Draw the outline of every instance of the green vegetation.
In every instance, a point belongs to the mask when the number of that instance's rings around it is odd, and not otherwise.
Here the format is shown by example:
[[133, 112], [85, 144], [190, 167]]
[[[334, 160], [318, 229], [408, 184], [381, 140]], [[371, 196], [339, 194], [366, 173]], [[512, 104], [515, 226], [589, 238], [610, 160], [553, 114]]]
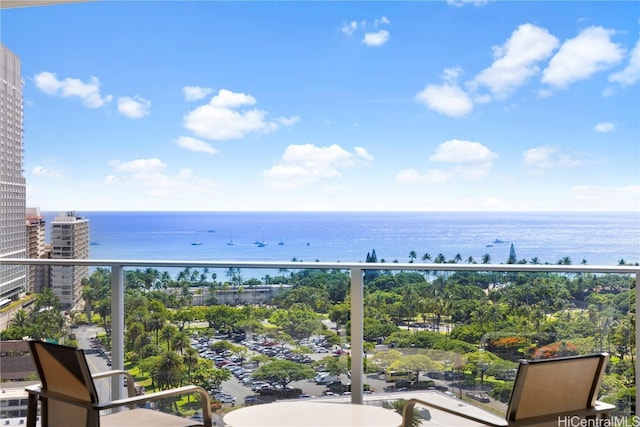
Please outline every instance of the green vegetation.
[[51, 289], [44, 289], [42, 293], [36, 295], [35, 300], [30, 310], [21, 309], [16, 312], [8, 328], [0, 333], [1, 340], [19, 340], [26, 336], [36, 339], [46, 339], [61, 343], [66, 337], [68, 345], [68, 331], [65, 323], [65, 319], [60, 309], [60, 302]]
[[[366, 271], [364, 290], [364, 332], [367, 372], [383, 372], [386, 368], [414, 371], [417, 379], [426, 374], [444, 375], [457, 393], [476, 387], [498, 400], [507, 401], [517, 360], [523, 358], [544, 358], [607, 351], [612, 357], [602, 390], [605, 400], [616, 404], [622, 414], [635, 410], [635, 284], [632, 276], [616, 274], [508, 273], [486, 272], [408, 272], [371, 269]], [[190, 345], [191, 336], [228, 337], [211, 346], [212, 351], [233, 353], [242, 364], [248, 359], [261, 365], [253, 376], [277, 382], [284, 386], [293, 381], [313, 377], [313, 370], [306, 365], [273, 359], [264, 355], [250, 356], [246, 348], [231, 342], [237, 337], [250, 336], [271, 341], [281, 346], [288, 344], [299, 354], [309, 350], [293, 341], [323, 334], [329, 343], [344, 345], [350, 326], [349, 273], [345, 271], [310, 269], [294, 272], [281, 270], [276, 277], [265, 276], [262, 282], [255, 279], [243, 280], [239, 269], [228, 269], [224, 283], [206, 269], [185, 268], [174, 280], [169, 274], [150, 269], [127, 271], [125, 277], [125, 359], [138, 379], [147, 381], [149, 389], [163, 389], [193, 382], [211, 390], [229, 378], [229, 371], [215, 367], [210, 360], [201, 357]], [[33, 311], [18, 313], [2, 338], [20, 338], [26, 335], [45, 338], [60, 338], [63, 327], [59, 310], [41, 310], [45, 307], [56, 307], [49, 291], [36, 297]], [[73, 319], [97, 319], [109, 335], [111, 272], [99, 267], [86, 282], [82, 293], [88, 312]], [[256, 285], [288, 285], [266, 306], [216, 304], [216, 289], [236, 289], [239, 296]], [[333, 374], [350, 374], [350, 357], [330, 357], [321, 363]], [[193, 286], [213, 291], [205, 306], [192, 306]], [[431, 261], [431, 254], [420, 256], [412, 250], [409, 262]], [[460, 262], [460, 254], [448, 261], [442, 253], [433, 258], [435, 263]], [[322, 319], [329, 319], [337, 324], [337, 331], [328, 330]], [[375, 344], [385, 344], [390, 350], [371, 351]], [[367, 263], [377, 263], [377, 254], [367, 254]], [[513, 250], [509, 262], [527, 263], [516, 258]], [[560, 259], [558, 263], [571, 264], [570, 259]]]

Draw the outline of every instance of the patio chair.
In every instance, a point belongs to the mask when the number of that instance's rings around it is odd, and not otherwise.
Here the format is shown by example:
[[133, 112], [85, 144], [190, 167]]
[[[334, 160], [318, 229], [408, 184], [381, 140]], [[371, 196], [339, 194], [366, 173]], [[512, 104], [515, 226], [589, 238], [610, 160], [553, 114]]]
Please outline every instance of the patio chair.
[[[38, 401], [41, 403], [41, 427], [140, 427], [144, 426], [165, 427], [212, 426], [209, 396], [203, 388], [191, 385], [164, 391], [135, 396], [133, 379], [127, 371], [117, 370], [91, 375], [84, 352], [80, 349], [38, 341], [29, 341], [29, 346], [41, 380], [41, 385], [27, 387], [28, 397], [28, 406], [27, 427], [36, 427]], [[201, 421], [181, 417], [156, 410], [137, 407], [147, 402], [186, 394], [199, 394], [203, 417]], [[128, 397], [108, 402], [99, 402], [93, 379], [111, 377], [124, 376], [127, 380]], [[104, 414], [113, 408], [120, 408], [119, 412]]]
[[450, 408], [413, 398], [407, 402], [403, 411], [403, 427], [411, 427], [414, 405], [418, 403], [470, 420], [482, 425], [496, 426], [543, 426], [576, 425], [575, 421], [590, 418], [609, 418], [615, 406], [597, 401], [598, 394], [609, 356], [607, 353], [529, 361], [521, 361], [512, 391], [505, 419], [495, 422]]

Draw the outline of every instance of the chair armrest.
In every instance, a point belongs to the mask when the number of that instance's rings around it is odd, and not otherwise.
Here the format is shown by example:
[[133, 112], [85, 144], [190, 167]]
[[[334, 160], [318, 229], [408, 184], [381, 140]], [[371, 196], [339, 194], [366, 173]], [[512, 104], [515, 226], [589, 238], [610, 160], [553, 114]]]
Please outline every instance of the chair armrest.
[[496, 427], [503, 427], [508, 426], [508, 422], [506, 420], [501, 423], [493, 423], [493, 422], [460, 412], [419, 399], [414, 398], [407, 401], [403, 409], [403, 420], [402, 427], [411, 427], [412, 425], [413, 412], [415, 404], [418, 403], [444, 412], [463, 418], [489, 426]]
[[124, 370], [113, 370], [109, 371], [92, 374], [92, 379], [103, 379], [108, 377], [119, 376], [124, 376], [127, 380], [127, 395], [130, 397], [135, 395], [134, 380], [132, 376], [128, 371]]
[[66, 403], [84, 408], [89, 410], [93, 409], [96, 404], [92, 404], [91, 402], [85, 401], [65, 395], [41, 389], [41, 385], [39, 384], [37, 385], [29, 386], [25, 388], [28, 393], [30, 397], [35, 396], [39, 398], [43, 398], [47, 399], [58, 400]]
[[206, 427], [211, 425], [211, 407], [208, 393], [204, 388], [192, 385], [150, 393], [132, 397], [125, 398], [93, 405], [93, 407], [99, 410], [110, 409], [122, 406], [129, 406], [133, 404], [152, 401], [173, 396], [196, 393], [200, 395], [201, 399], [201, 404], [203, 415], [203, 423]]
[[63, 402], [88, 409], [97, 411], [116, 408], [123, 406], [131, 407], [137, 403], [157, 400], [168, 397], [193, 393], [198, 393], [201, 397], [201, 404], [203, 416], [203, 426], [211, 426], [211, 407], [208, 393], [204, 388], [192, 385], [136, 396], [116, 400], [102, 403], [92, 403], [69, 397], [53, 392], [42, 390], [40, 384], [31, 386], [25, 388], [29, 395], [34, 395], [44, 398], [63, 401]]

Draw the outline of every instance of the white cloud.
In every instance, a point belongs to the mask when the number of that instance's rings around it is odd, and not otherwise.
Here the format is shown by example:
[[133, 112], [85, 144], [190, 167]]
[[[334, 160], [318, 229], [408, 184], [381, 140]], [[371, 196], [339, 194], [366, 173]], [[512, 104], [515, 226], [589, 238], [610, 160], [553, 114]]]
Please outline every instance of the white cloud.
[[597, 124], [594, 128], [595, 131], [605, 133], [611, 132], [615, 130], [615, 124], [610, 122], [602, 122]]
[[100, 83], [98, 78], [92, 76], [87, 83], [83, 82], [79, 79], [67, 78], [59, 80], [54, 73], [44, 71], [34, 76], [34, 81], [38, 89], [49, 95], [58, 95], [64, 98], [69, 97], [75, 97], [80, 98], [84, 106], [91, 108], [98, 108], [104, 106], [114, 98], [110, 95], [102, 96], [100, 93]]
[[277, 118], [276, 121], [281, 124], [287, 126], [293, 125], [293, 124], [297, 123], [300, 119], [300, 117], [296, 115], [288, 118], [283, 117], [281, 118]]
[[117, 104], [118, 112], [122, 115], [129, 118], [135, 119], [142, 118], [149, 115], [149, 110], [151, 106], [151, 102], [143, 98], [136, 95], [133, 98], [129, 97], [122, 97], [118, 98]]
[[543, 71], [542, 82], [558, 88], [565, 88], [573, 82], [586, 79], [597, 72], [605, 70], [619, 63], [624, 56], [624, 49], [618, 44], [611, 42], [610, 37], [615, 32], [599, 27], [589, 27], [575, 37], [564, 42], [560, 49], [550, 61], [547, 68]]
[[360, 167], [372, 161], [373, 157], [363, 147], [354, 147], [354, 154], [347, 151], [338, 145], [334, 144], [330, 146], [320, 147], [310, 144], [290, 145], [285, 149], [279, 164], [263, 172], [268, 184], [275, 187], [286, 188], [296, 188], [324, 179], [338, 178], [342, 176], [342, 172], [346, 170]]
[[439, 145], [435, 153], [429, 157], [429, 160], [436, 162], [461, 163], [481, 163], [490, 162], [497, 157], [497, 154], [492, 152], [485, 146], [476, 142], [460, 140], [449, 140]]
[[498, 156], [485, 146], [476, 142], [460, 140], [449, 140], [439, 145], [434, 153], [429, 158], [430, 162], [447, 163], [451, 165], [448, 169], [431, 168], [424, 175], [412, 169], [406, 169], [401, 171], [396, 177], [396, 181], [401, 182], [424, 182], [432, 184], [440, 184], [445, 183], [456, 177], [458, 177], [469, 180], [478, 180], [487, 176], [493, 165], [493, 160]]
[[59, 170], [51, 168], [47, 168], [42, 166], [37, 166], [32, 169], [32, 173], [34, 176], [55, 177], [57, 177], [56, 178], [61, 176], [61, 172]]
[[143, 159], [127, 162], [114, 161], [110, 163], [114, 168], [115, 173], [107, 176], [104, 181], [108, 186], [117, 187], [120, 196], [132, 200], [144, 200], [146, 206], [151, 202], [155, 206], [164, 206], [165, 210], [177, 205], [193, 203], [193, 199], [202, 200], [210, 200], [221, 195], [224, 189], [209, 179], [196, 176], [191, 169], [185, 168], [173, 174], [163, 173], [167, 165], [158, 159]]
[[376, 19], [375, 19], [374, 23], [374, 27], [378, 27], [383, 24], [386, 25], [390, 24], [390, 20], [385, 16], [380, 17], [382, 18]]
[[381, 46], [389, 40], [390, 36], [389, 32], [386, 30], [378, 30], [380, 31], [365, 33], [362, 43], [368, 46], [375, 46], [373, 47]]
[[621, 71], [610, 75], [609, 80], [623, 85], [632, 85], [640, 80], [640, 40], [638, 40], [635, 46], [630, 53], [628, 65]]
[[355, 32], [358, 27], [358, 23], [355, 21], [350, 21], [349, 23], [345, 23], [343, 24], [341, 29], [343, 33], [349, 36], [350, 36]]
[[536, 172], [539, 172], [553, 168], [562, 167], [571, 167], [580, 165], [581, 161], [574, 159], [568, 155], [560, 153], [559, 148], [547, 145], [533, 148], [528, 150], [523, 154], [525, 166], [530, 168]]
[[473, 103], [469, 96], [459, 87], [454, 84], [445, 83], [441, 85], [427, 85], [424, 90], [416, 94], [416, 99], [426, 105], [429, 109], [451, 117], [463, 117], [473, 110]]
[[211, 99], [209, 103], [198, 107], [186, 114], [184, 118], [184, 127], [199, 137], [214, 140], [239, 139], [250, 133], [257, 132], [267, 133], [276, 130], [282, 125], [291, 125], [298, 121], [299, 117], [295, 116], [288, 118], [277, 118], [273, 121], [266, 120], [267, 112], [257, 109], [239, 110], [240, 107], [253, 105], [257, 102], [254, 97], [241, 93], [235, 93], [225, 89], [221, 89], [216, 96]]
[[131, 161], [127, 162], [123, 162], [119, 160], [113, 160], [109, 162], [115, 171], [120, 172], [138, 173], [143, 172], [157, 172], [166, 169], [167, 165], [158, 158], [152, 158], [148, 159], [138, 159]]
[[207, 143], [198, 139], [186, 136], [181, 136], [173, 142], [181, 148], [196, 152], [201, 152], [211, 154], [216, 154], [219, 152], [213, 147]]
[[341, 27], [341, 31], [348, 36], [351, 36], [355, 33], [363, 34], [362, 39], [362, 43], [371, 47], [378, 47], [383, 45], [389, 41], [390, 37], [389, 31], [380, 28], [381, 26], [390, 24], [389, 18], [383, 15], [382, 17], [374, 19], [373, 23], [367, 23], [366, 19], [360, 22], [354, 21], [343, 23]]
[[213, 89], [204, 87], [196, 86], [185, 86], [182, 90], [186, 101], [193, 101], [201, 99], [213, 92]]
[[466, 4], [471, 4], [477, 6], [482, 6], [486, 5], [489, 1], [490, 0], [447, 0], [447, 4], [452, 5], [450, 6], [460, 7], [464, 6]]
[[537, 63], [550, 57], [558, 45], [558, 39], [544, 29], [531, 24], [523, 24], [517, 28], [503, 46], [493, 46], [495, 60], [490, 67], [480, 72], [469, 85], [474, 90], [481, 86], [486, 86], [498, 98], [503, 99], [509, 96], [513, 91], [527, 82], [529, 78], [540, 71]]
[[357, 146], [353, 148], [355, 152], [357, 157], [367, 161], [372, 161], [374, 160], [374, 156], [368, 153], [366, 149], [362, 147]]
[[245, 105], [253, 105], [257, 102], [253, 96], [242, 93], [235, 93], [231, 91], [225, 89], [221, 89], [216, 96], [213, 97], [210, 102], [210, 105], [220, 108], [236, 108]]
[[640, 204], [640, 185], [630, 185], [618, 187], [594, 186], [578, 186], [572, 187], [570, 191], [571, 205], [574, 209], [579, 210], [626, 211], [637, 211]]

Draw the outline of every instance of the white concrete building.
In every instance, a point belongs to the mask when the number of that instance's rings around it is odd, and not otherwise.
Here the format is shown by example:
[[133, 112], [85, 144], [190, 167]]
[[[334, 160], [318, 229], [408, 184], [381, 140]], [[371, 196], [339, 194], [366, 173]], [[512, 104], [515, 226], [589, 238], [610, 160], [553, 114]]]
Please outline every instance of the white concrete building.
[[[27, 208], [26, 224], [28, 245], [27, 256], [30, 258], [42, 259], [46, 257], [45, 230], [45, 221], [40, 212], [39, 208]], [[48, 285], [48, 269], [43, 266], [30, 266], [28, 271], [26, 291], [40, 293], [44, 287]]]
[[[51, 235], [52, 254], [51, 259], [89, 259], [89, 220], [78, 216], [74, 211], [59, 214], [52, 222]], [[73, 308], [79, 302], [81, 295], [82, 279], [88, 278], [88, 266], [51, 266], [50, 277], [50, 282], [53, 293], [60, 298], [60, 302], [63, 308]]]
[[[0, 258], [27, 258], [27, 247], [25, 223], [26, 209], [26, 186], [23, 170], [23, 85], [20, 72], [21, 63], [19, 58], [4, 45], [0, 43], [0, 219]], [[27, 279], [27, 270], [25, 266], [9, 265], [0, 265], [0, 301], [4, 301], [18, 297], [25, 290]]]

